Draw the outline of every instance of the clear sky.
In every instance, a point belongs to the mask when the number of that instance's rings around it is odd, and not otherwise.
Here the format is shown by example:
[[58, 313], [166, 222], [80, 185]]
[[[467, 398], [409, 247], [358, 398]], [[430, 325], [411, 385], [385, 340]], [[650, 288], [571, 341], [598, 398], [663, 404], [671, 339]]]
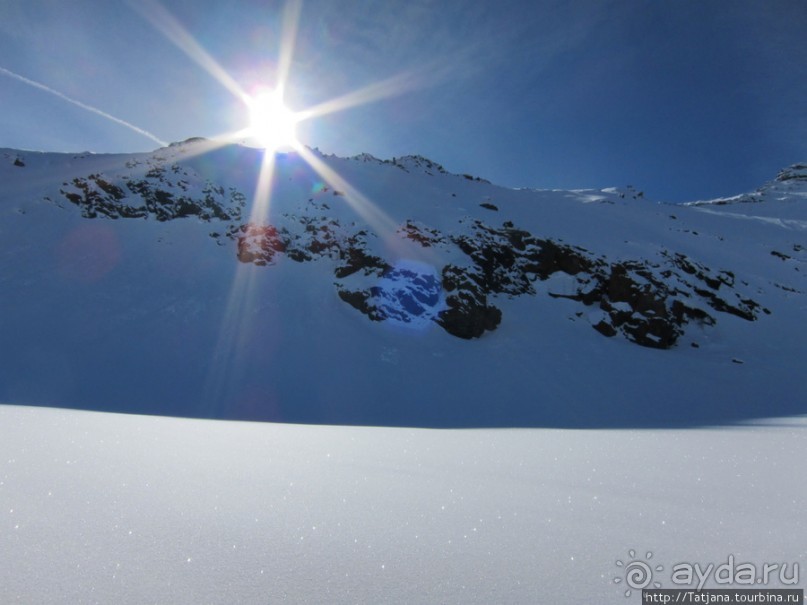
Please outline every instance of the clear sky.
[[[635, 185], [653, 200], [682, 201], [735, 194], [756, 188], [787, 164], [807, 160], [807, 3], [803, 0], [718, 1], [696, 0], [502, 0], [483, 2], [448, 0], [302, 0], [286, 89], [287, 105], [298, 111], [369, 86], [374, 101], [308, 120], [298, 128], [301, 142], [339, 156], [367, 152], [382, 158], [411, 154], [425, 155], [454, 172], [470, 173], [513, 187], [572, 188]], [[248, 111], [230, 90], [199, 65], [205, 53], [245, 92], [276, 83], [286, 2], [269, 0], [173, 0], [129, 2], [121, 0], [1, 0], [0, 5], [0, 147], [61, 151], [146, 151], [159, 146], [152, 138], [108, 117], [118, 118], [166, 142], [215, 135], [245, 127]]]

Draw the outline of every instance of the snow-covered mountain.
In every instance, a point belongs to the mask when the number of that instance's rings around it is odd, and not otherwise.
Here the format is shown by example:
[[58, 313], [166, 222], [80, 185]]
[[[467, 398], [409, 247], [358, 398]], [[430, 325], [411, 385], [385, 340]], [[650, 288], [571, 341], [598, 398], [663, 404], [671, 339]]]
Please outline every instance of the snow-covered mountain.
[[[643, 588], [804, 588], [807, 488], [798, 478], [807, 452], [805, 358], [807, 167], [791, 166], [753, 194], [676, 206], [650, 202], [635, 188], [574, 191], [509, 190], [470, 175], [453, 175], [426, 158], [336, 158], [308, 151], [267, 160], [259, 150], [192, 140], [142, 155], [53, 154], [0, 149], [0, 603], [337, 603], [636, 603]], [[285, 421], [281, 423], [162, 418], [146, 415]], [[296, 426], [292, 422], [388, 426]], [[426, 430], [421, 427], [485, 427], [480, 430]], [[700, 573], [686, 583], [681, 566]]]
[[801, 378], [807, 333], [804, 308], [807, 219], [807, 168], [796, 164], [751, 195], [687, 205], [654, 204], [633, 187], [570, 191], [508, 190], [471, 175], [455, 175], [419, 155], [382, 161], [366, 154], [344, 159], [315, 153], [277, 155], [268, 177], [262, 150], [239, 146], [218, 147], [198, 138], [143, 155], [58, 154], [0, 150], [0, 206], [4, 254], [0, 260], [2, 353], [0, 399], [11, 402], [206, 417], [316, 423], [434, 426], [659, 426], [703, 424], [805, 412], [807, 385]]

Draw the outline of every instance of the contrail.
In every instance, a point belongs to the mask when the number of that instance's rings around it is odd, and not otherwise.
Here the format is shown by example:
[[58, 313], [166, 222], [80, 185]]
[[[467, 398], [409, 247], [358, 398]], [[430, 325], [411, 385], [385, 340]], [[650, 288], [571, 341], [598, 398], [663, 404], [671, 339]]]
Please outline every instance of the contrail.
[[41, 83], [34, 81], [2, 67], [0, 67], [0, 73], [31, 86], [49, 93], [85, 110], [96, 114], [125, 127], [139, 134], [148, 138], [162, 146], [166, 146], [168, 144], [151, 133], [132, 124], [124, 120], [109, 114], [99, 109], [74, 99]]

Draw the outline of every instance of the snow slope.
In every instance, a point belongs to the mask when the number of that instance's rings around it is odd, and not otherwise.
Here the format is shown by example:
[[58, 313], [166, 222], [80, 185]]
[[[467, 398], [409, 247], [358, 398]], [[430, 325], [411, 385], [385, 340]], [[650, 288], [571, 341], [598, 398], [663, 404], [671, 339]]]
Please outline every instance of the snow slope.
[[470, 175], [451, 175], [426, 158], [336, 158], [309, 151], [276, 157], [268, 205], [260, 174], [265, 160], [257, 150], [196, 140], [137, 155], [53, 154], [0, 149], [0, 411], [0, 603], [637, 603], [639, 590], [626, 584], [629, 564], [652, 562], [653, 580], [670, 589], [674, 565], [743, 562], [799, 565], [803, 589], [806, 489], [800, 480], [807, 455], [805, 357], [806, 174], [796, 165], [747, 196], [675, 206], [651, 202], [632, 187], [573, 191], [507, 190]]
[[144, 155], [53, 154], [0, 150], [1, 301], [0, 399], [7, 402], [200, 417], [318, 423], [451, 427], [542, 426], [572, 427], [691, 426], [806, 412], [807, 386], [801, 375], [805, 349], [804, 306], [807, 214], [805, 178], [774, 182], [790, 188], [760, 202], [674, 206], [647, 201], [636, 190], [535, 191], [503, 189], [471, 176], [447, 174], [439, 165], [417, 156], [382, 162], [366, 155], [348, 160], [307, 152], [316, 169], [297, 154], [277, 156], [270, 204], [256, 191], [263, 158], [258, 150], [234, 146], [211, 150], [205, 141], [190, 141]]

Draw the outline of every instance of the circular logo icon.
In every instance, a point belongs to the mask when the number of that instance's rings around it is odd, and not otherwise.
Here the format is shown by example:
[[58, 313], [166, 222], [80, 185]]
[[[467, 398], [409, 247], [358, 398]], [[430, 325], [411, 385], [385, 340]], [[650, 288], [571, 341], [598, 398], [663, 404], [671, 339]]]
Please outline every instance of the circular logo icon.
[[626, 587], [625, 596], [630, 597], [633, 590], [640, 590], [646, 588], [652, 584], [654, 588], [661, 588], [661, 583], [654, 580], [654, 572], [658, 572], [663, 571], [663, 565], [658, 565], [653, 567], [650, 562], [653, 556], [652, 552], [648, 551], [645, 555], [644, 559], [637, 559], [635, 550], [632, 549], [628, 551], [629, 559], [625, 561], [619, 560], [615, 561], [616, 566], [622, 569], [622, 573], [614, 579], [614, 583], [619, 584], [624, 583]]

